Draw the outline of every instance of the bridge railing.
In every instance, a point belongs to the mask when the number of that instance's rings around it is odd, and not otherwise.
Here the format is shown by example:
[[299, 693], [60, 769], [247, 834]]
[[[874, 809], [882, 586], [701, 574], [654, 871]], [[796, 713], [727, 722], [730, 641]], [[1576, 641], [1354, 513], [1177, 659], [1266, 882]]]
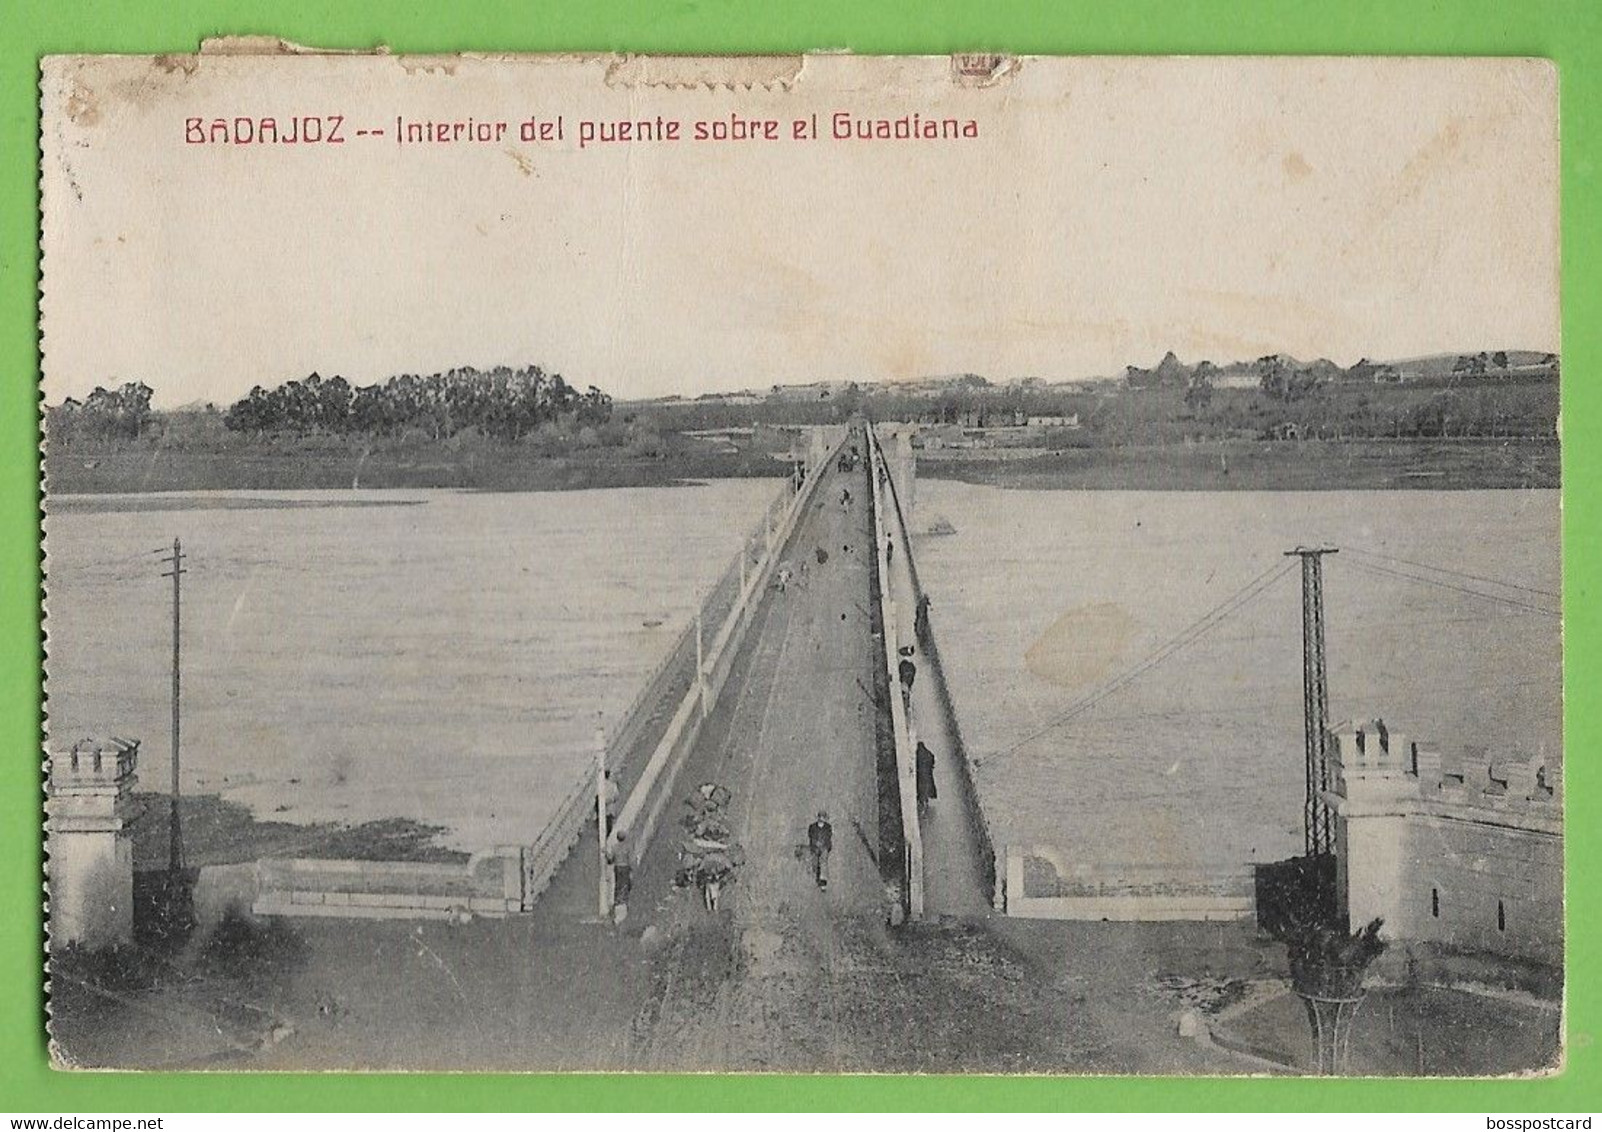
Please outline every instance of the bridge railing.
[[[692, 683], [698, 636], [709, 618], [718, 616], [736, 600], [742, 569], [741, 557], [736, 556], [707, 593], [696, 610], [644, 680], [630, 703], [604, 735], [605, 762], [622, 789], [628, 784], [637, 768], [629, 766], [627, 758], [664, 697], [671, 695], [677, 683]], [[573, 848], [589, 822], [597, 817], [594, 763], [586, 764], [535, 841], [524, 850], [524, 909], [531, 908]], [[750, 555], [750, 538], [742, 544], [740, 555]]]
[[891, 595], [887, 533], [890, 516], [890, 478], [884, 454], [873, 429], [867, 429], [875, 548], [883, 640], [900, 799], [901, 818], [906, 849], [902, 898], [904, 911], [912, 919], [922, 918], [924, 910], [923, 848], [921, 822], [916, 803], [916, 760], [911, 742], [906, 707], [900, 692], [899, 661], [899, 612]]
[[565, 795], [556, 812], [533, 843], [524, 852], [524, 870], [522, 892], [523, 910], [530, 910], [579, 839], [587, 822], [595, 814], [595, 790], [593, 770], [586, 770]]
[[[741, 606], [761, 565], [760, 553], [796, 495], [794, 481], [788, 481], [766, 508], [753, 534], [744, 539], [740, 550], [704, 597], [673, 642], [641, 684], [630, 703], [604, 735], [605, 763], [622, 789], [637, 787], [635, 771], [642, 780], [651, 766], [629, 766], [628, 757], [665, 698], [670, 698], [681, 683], [691, 695], [698, 694], [697, 661], [705, 663], [708, 626], [724, 624]], [[590, 823], [597, 818], [595, 769], [593, 762], [586, 764], [535, 841], [524, 849], [523, 907], [530, 910]], [[676, 714], [667, 734], [674, 737], [684, 722]]]
[[[649, 845], [673, 791], [680, 770], [733, 667], [741, 643], [793, 529], [814, 497], [826, 470], [844, 442], [843, 433], [809, 464], [804, 478], [787, 482], [692, 620], [669, 659], [636, 699], [629, 715], [607, 743], [609, 765], [618, 765], [639, 738], [640, 722], [677, 689], [669, 674], [677, 672], [685, 688], [676, 710], [629, 789], [615, 828], [628, 834], [629, 856], [636, 864]], [[563, 829], [548, 834], [551, 841], [566, 842], [550, 871], [565, 857], [595, 811], [593, 767], [572, 791], [572, 812]]]

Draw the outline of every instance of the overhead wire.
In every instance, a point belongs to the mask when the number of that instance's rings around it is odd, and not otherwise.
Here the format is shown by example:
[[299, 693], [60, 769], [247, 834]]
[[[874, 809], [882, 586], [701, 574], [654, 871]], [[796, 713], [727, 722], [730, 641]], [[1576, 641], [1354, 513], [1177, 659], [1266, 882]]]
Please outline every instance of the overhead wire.
[[[996, 753], [1005, 756], [1060, 728], [1164, 662], [1215, 628], [1296, 568], [1294, 561], [1270, 567], [1113, 679], [1075, 701], [1046, 722]], [[1561, 612], [1540, 604], [1428, 576], [1431, 571], [1448, 576], [1524, 592], [1538, 597], [1561, 598], [1558, 593], [1469, 572], [1420, 562], [1353, 547], [1345, 548], [1359, 557], [1346, 559], [1349, 566], [1375, 575], [1392, 577], [1440, 588], [1504, 606], [1546, 616], [1560, 616]], [[1406, 570], [1359, 558], [1370, 558], [1414, 568]]]
[[1365, 557], [1380, 559], [1398, 564], [1441, 573], [1456, 577], [1521, 591], [1538, 596], [1561, 600], [1561, 593], [1488, 576], [1403, 558], [1348, 545], [1343, 547], [1347, 552]]
[[1293, 561], [1270, 567], [1119, 675], [1073, 703], [1045, 724], [997, 752], [1000, 756], [1009, 754], [1067, 723], [1178, 653], [1234, 614], [1297, 567]]
[[1358, 570], [1384, 576], [1408, 580], [1478, 598], [1485, 601], [1551, 617], [1561, 617], [1561, 611], [1544, 606], [1455, 584], [1438, 579], [1371, 563], [1352, 560], [1348, 564]]

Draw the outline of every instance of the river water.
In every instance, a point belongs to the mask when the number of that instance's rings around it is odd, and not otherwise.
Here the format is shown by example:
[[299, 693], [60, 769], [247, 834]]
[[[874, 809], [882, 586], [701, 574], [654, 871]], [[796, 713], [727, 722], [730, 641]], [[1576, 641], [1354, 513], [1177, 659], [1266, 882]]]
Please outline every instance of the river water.
[[471, 851], [533, 840], [592, 754], [596, 722], [615, 723], [778, 492], [774, 480], [732, 480], [691, 487], [504, 494], [421, 491], [219, 493], [59, 497], [47, 516], [48, 710], [53, 744], [108, 732], [143, 740], [142, 787], [166, 789], [169, 742], [170, 588], [154, 551], [181, 535], [187, 556], [184, 595], [183, 788], [243, 802], [259, 817], [295, 822], [403, 817], [445, 826], [444, 843]]
[[[49, 717], [55, 741], [108, 732], [144, 740], [144, 787], [166, 788], [171, 593], [154, 550], [181, 534], [185, 544], [185, 790], [218, 793], [267, 818], [298, 822], [406, 817], [446, 827], [445, 843], [468, 850], [531, 840], [589, 759], [596, 718], [615, 723], [778, 489], [771, 481], [717, 481], [705, 486], [514, 494], [390, 491], [60, 497], [48, 515]], [[1298, 574], [1287, 573], [1172, 655], [1163, 647], [1254, 580], [1284, 565], [1283, 549], [1322, 541], [1342, 548], [1325, 565], [1332, 720], [1372, 715], [1455, 758], [1560, 755], [1560, 628], [1551, 610], [1559, 576], [1557, 492], [1160, 493], [1023, 491], [923, 480], [914, 530], [945, 517], [957, 533], [916, 538], [915, 552], [986, 814], [998, 842], [1056, 844], [1098, 871], [1129, 864], [1208, 871], [1281, 858], [1300, 848], [1303, 755]]]
[[917, 537], [915, 553], [985, 812], [998, 842], [1060, 845], [1080, 869], [1115, 874], [1122, 865], [1223, 871], [1300, 852], [1304, 776], [1299, 569], [1280, 578], [1171, 655], [1163, 647], [1266, 572], [1280, 568], [1286, 548], [1324, 543], [1342, 548], [1325, 565], [1331, 720], [1383, 717], [1390, 729], [1440, 749], [1447, 761], [1536, 756], [1557, 764], [1561, 746], [1561, 641], [1556, 598], [1561, 574], [1557, 491], [1210, 493], [1026, 491], [926, 480], [919, 483], [915, 531], [944, 517], [957, 533]]

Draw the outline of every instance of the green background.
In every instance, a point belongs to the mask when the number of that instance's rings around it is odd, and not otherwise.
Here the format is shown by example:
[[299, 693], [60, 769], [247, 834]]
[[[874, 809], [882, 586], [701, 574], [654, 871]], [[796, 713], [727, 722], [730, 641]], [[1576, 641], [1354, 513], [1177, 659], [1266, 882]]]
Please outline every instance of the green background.
[[[0, 1112], [247, 1110], [618, 1108], [1352, 1109], [1552, 1112], [1600, 1108], [1602, 1071], [1594, 1037], [1602, 1012], [1595, 849], [1602, 791], [1588, 763], [1602, 726], [1596, 698], [1602, 643], [1593, 595], [1602, 579], [1596, 475], [1602, 463], [1599, 278], [1593, 254], [1601, 247], [1602, 0], [1372, 0], [1314, 3], [1266, 0], [1057, 0], [1051, 3], [809, 1], [583, 0], [555, 3], [283, 0], [242, 4], [216, 0], [140, 0], [79, 4], [0, 0], [0, 339], [8, 365], [0, 373], [0, 676], [6, 708], [0, 719], [0, 979], [8, 1009], [0, 1011]], [[49, 53], [190, 52], [204, 35], [273, 34], [320, 46], [423, 52], [468, 50], [720, 53], [849, 49], [861, 53], [938, 53], [975, 49], [1047, 54], [1218, 53], [1510, 55], [1551, 57], [1560, 65], [1563, 139], [1563, 429], [1569, 952], [1568, 1065], [1557, 1078], [1511, 1081], [1349, 1081], [1086, 1078], [715, 1077], [62, 1074], [48, 1069], [38, 984], [42, 957], [39, 751], [40, 660], [37, 447], [38, 58]]]

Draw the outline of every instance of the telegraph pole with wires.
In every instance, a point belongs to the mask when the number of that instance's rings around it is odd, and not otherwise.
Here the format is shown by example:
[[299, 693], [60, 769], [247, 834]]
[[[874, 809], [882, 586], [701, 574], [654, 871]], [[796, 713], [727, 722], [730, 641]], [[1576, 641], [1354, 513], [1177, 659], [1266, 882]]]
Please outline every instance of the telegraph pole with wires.
[[183, 567], [184, 556], [179, 538], [175, 538], [169, 555], [160, 561], [171, 569], [161, 575], [172, 579], [172, 658], [171, 681], [171, 800], [169, 854], [169, 872], [174, 879], [183, 872], [183, 853], [180, 811], [181, 669], [181, 578], [186, 571]]
[[1304, 808], [1305, 852], [1310, 858], [1334, 852], [1334, 830], [1332, 816], [1323, 799], [1323, 792], [1329, 788], [1328, 761], [1328, 693], [1322, 571], [1322, 556], [1339, 552], [1335, 547], [1298, 547], [1284, 554], [1301, 558], [1304, 701], [1304, 718], [1306, 753], [1306, 790]]

